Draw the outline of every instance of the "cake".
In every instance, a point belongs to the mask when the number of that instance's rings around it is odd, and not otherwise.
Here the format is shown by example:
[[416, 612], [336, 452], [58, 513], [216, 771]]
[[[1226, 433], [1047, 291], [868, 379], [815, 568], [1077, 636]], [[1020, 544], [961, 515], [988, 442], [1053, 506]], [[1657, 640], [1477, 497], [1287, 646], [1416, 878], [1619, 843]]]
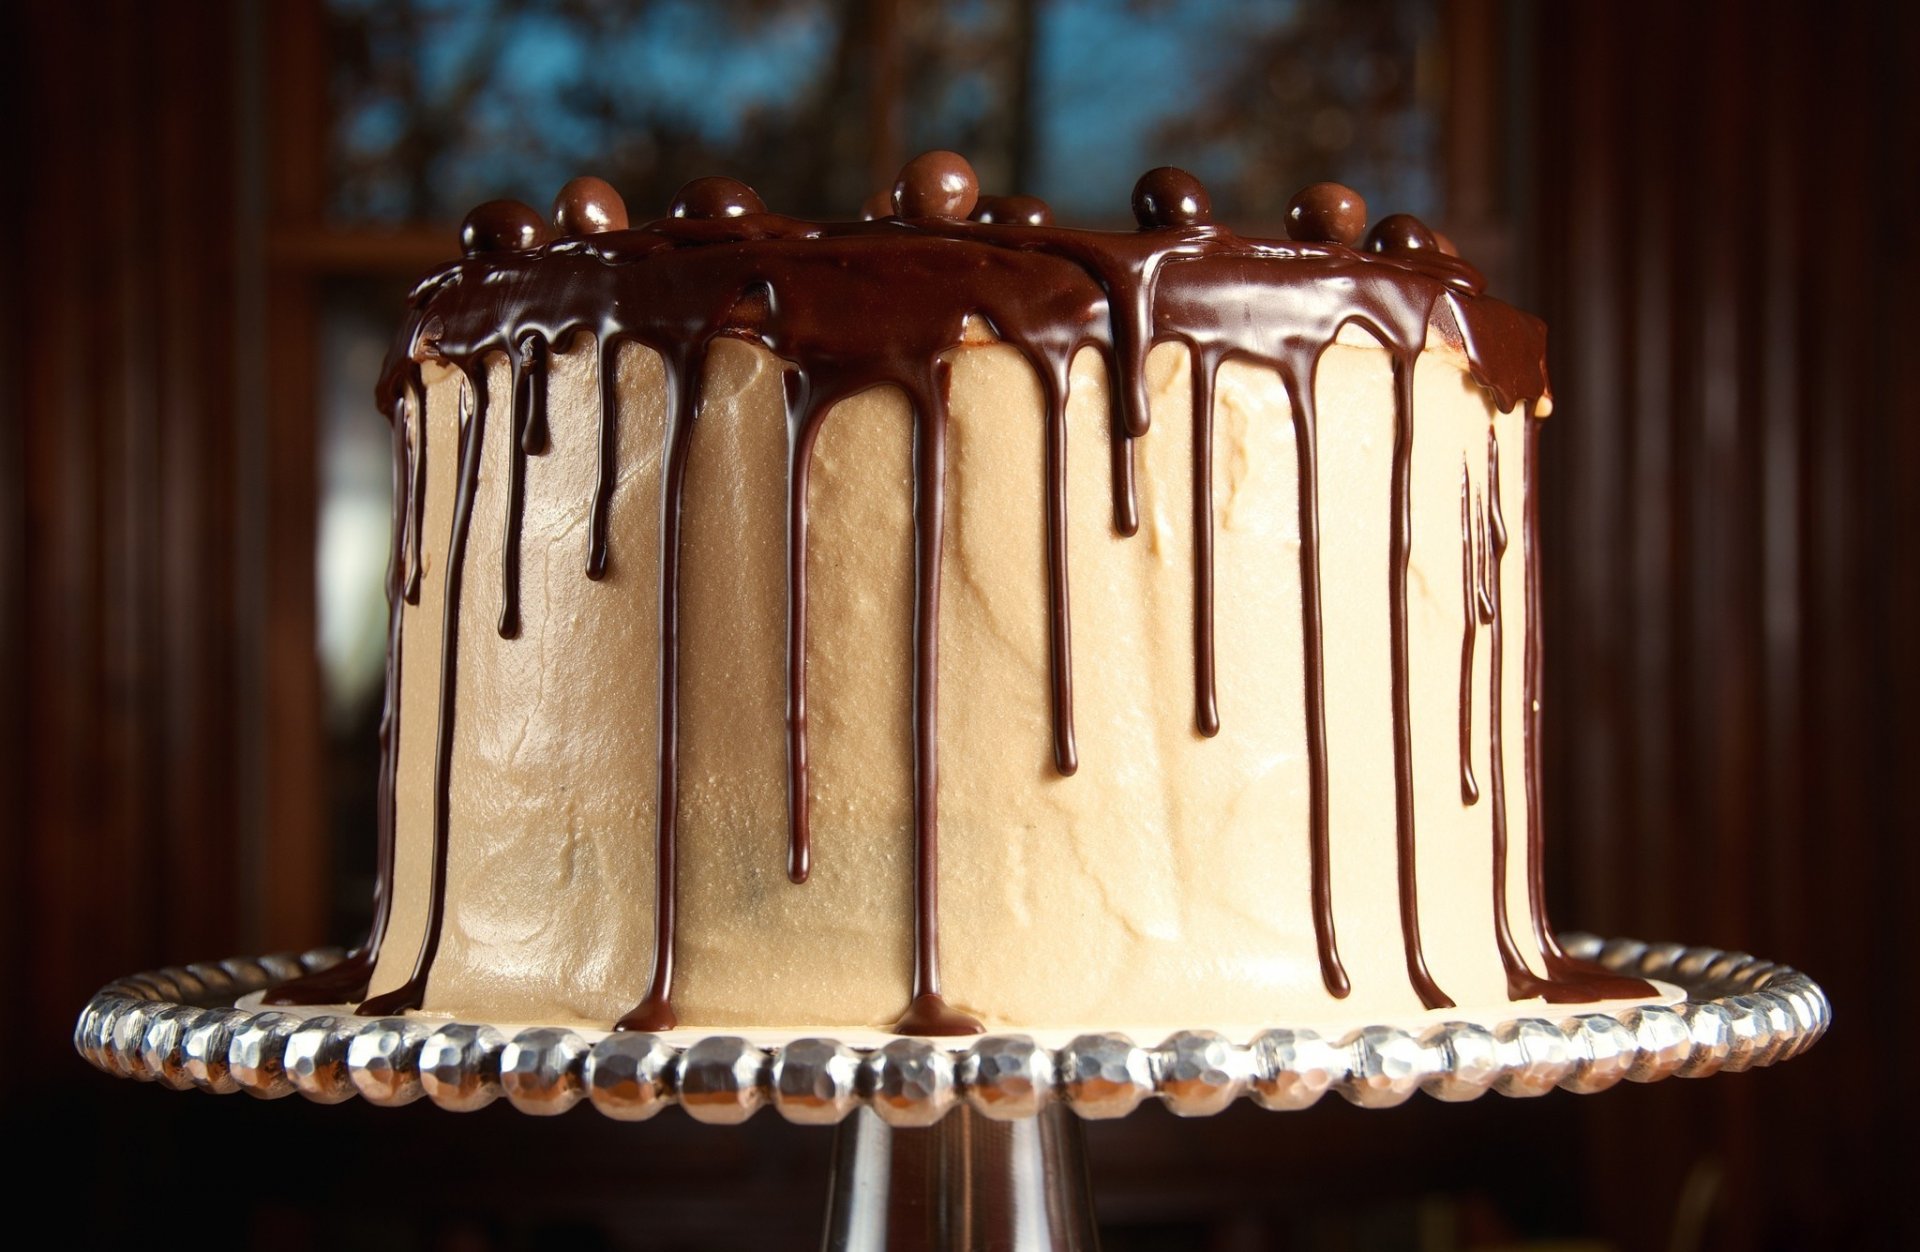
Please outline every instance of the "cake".
[[811, 223], [779, 215], [730, 178], [689, 183], [664, 219], [633, 229], [618, 193], [591, 177], [567, 184], [550, 221], [514, 201], [483, 204], [462, 225], [463, 257], [420, 282], [377, 394], [392, 423], [395, 507], [375, 924], [344, 963], [273, 992], [273, 1003], [602, 1029], [966, 1033], [1395, 1022], [1668, 1001], [1672, 991], [1574, 962], [1557, 947], [1543, 901], [1537, 432], [1551, 407], [1541, 323], [1486, 295], [1482, 275], [1412, 216], [1368, 222], [1357, 194], [1317, 183], [1291, 201], [1285, 241], [1247, 238], [1215, 223], [1201, 182], [1172, 167], [1148, 172], [1133, 192], [1137, 232], [1067, 229], [1034, 197], [984, 197], [964, 159], [929, 152], [855, 222]]

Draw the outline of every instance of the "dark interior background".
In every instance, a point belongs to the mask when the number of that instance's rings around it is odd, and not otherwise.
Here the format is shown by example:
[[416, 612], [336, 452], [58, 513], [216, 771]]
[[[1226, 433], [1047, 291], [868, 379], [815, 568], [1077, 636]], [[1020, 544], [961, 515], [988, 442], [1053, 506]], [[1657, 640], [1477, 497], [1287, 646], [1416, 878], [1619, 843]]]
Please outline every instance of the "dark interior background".
[[1809, 970], [1832, 994], [1838, 1024], [1813, 1053], [1781, 1069], [1577, 1097], [1271, 1115], [1249, 1107], [1193, 1124], [1151, 1110], [1088, 1130], [1108, 1248], [1715, 1249], [1920, 1246], [1911, 1196], [1920, 1029], [1912, 982], [1920, 575], [1920, 407], [1904, 367], [1920, 343], [1920, 98], [1915, 7], [1902, 4], [1239, 0], [757, 0], [735, 5], [575, 0], [221, 1], [12, 5], [0, 66], [10, 127], [0, 249], [0, 703], [11, 740], [0, 754], [0, 942], [17, 955], [0, 1042], [0, 1116], [28, 1164], [15, 1199], [91, 1244], [184, 1219], [239, 1245], [469, 1248], [814, 1246], [825, 1193], [827, 1137], [763, 1115], [742, 1129], [609, 1123], [583, 1109], [559, 1120], [184, 1096], [99, 1076], [71, 1054], [71, 1019], [98, 984], [158, 964], [351, 940], [364, 925], [372, 849], [373, 715], [362, 634], [384, 542], [384, 437], [369, 398], [378, 351], [411, 276], [454, 252], [454, 224], [471, 201], [508, 194], [542, 205], [571, 173], [604, 173], [644, 218], [694, 174], [735, 172], [783, 211], [843, 216], [923, 146], [969, 151], [990, 187], [1040, 191], [1071, 221], [1121, 223], [1133, 175], [1169, 160], [1201, 172], [1230, 223], [1269, 232], [1296, 186], [1330, 176], [1438, 225], [1551, 328], [1556, 410], [1545, 435], [1551, 888], [1555, 918], [1594, 932], [1738, 947]]

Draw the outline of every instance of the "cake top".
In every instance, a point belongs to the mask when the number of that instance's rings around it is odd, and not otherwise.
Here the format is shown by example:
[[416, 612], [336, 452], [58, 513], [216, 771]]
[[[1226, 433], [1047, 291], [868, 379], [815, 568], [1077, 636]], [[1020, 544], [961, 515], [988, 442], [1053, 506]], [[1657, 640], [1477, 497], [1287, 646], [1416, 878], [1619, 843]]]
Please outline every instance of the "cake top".
[[663, 217], [634, 228], [620, 194], [597, 177], [577, 177], [559, 191], [550, 221], [522, 202], [497, 199], [474, 208], [460, 228], [464, 258], [432, 273], [413, 290], [411, 316], [380, 383], [380, 401], [390, 413], [402, 395], [410, 366], [432, 358], [467, 367], [491, 350], [519, 359], [579, 332], [643, 342], [684, 365], [718, 334], [757, 339], [798, 368], [812, 404], [823, 406], [871, 386], [894, 382], [919, 400], [939, 354], [962, 342], [972, 317], [1026, 354], [1046, 381], [1064, 384], [1066, 363], [1081, 346], [1102, 350], [1116, 371], [1119, 428], [1136, 439], [1149, 427], [1141, 365], [1153, 343], [1175, 339], [1214, 360], [1240, 355], [1305, 378], [1319, 349], [1352, 323], [1392, 348], [1419, 352], [1431, 328], [1463, 352], [1473, 376], [1506, 408], [1547, 398], [1542, 324], [1485, 295], [1485, 279], [1440, 235], [1407, 213], [1386, 216], [1367, 231], [1367, 207], [1357, 192], [1333, 182], [1306, 186], [1288, 204], [1286, 241], [1244, 237], [1213, 221], [1210, 197], [1198, 178], [1172, 166], [1147, 171], [1133, 189], [1134, 233], [1057, 226], [1045, 201], [1025, 195], [981, 195], [972, 166], [955, 153], [935, 151], [908, 161], [891, 191], [869, 199], [858, 222], [811, 222], [773, 213], [747, 184], [725, 177], [700, 177], [680, 189]]

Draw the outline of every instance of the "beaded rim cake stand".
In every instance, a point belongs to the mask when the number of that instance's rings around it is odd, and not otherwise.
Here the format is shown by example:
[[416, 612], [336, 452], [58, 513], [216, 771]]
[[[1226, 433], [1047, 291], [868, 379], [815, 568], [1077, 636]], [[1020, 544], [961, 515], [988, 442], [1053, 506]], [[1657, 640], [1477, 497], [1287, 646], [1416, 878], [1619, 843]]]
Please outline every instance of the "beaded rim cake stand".
[[702, 1123], [738, 1124], [768, 1106], [793, 1123], [840, 1126], [828, 1226], [829, 1247], [942, 1246], [1092, 1247], [1093, 1239], [1078, 1120], [1122, 1117], [1153, 1098], [1179, 1116], [1213, 1115], [1245, 1096], [1271, 1111], [1307, 1108], [1331, 1090], [1363, 1108], [1394, 1107], [1420, 1091], [1444, 1101], [1472, 1101], [1489, 1091], [1520, 1098], [1768, 1066], [1806, 1051], [1829, 1027], [1832, 1006], [1819, 986], [1801, 972], [1734, 951], [1566, 935], [1569, 955], [1680, 987], [1684, 1003], [1558, 1017], [1517, 1017], [1491, 1026], [1447, 1021], [1416, 1029], [1366, 1025], [1332, 1038], [1309, 1030], [1270, 1028], [1243, 1045], [1209, 1030], [1177, 1030], [1153, 1046], [1113, 1033], [1087, 1033], [1055, 1048], [1014, 1033], [942, 1041], [904, 1037], [867, 1049], [819, 1036], [766, 1046], [721, 1033], [683, 1044], [646, 1034], [611, 1034], [591, 1042], [573, 1030], [534, 1026], [509, 1036], [494, 1026], [424, 1019], [295, 1014], [235, 1006], [238, 999], [340, 960], [339, 949], [174, 967], [119, 979], [100, 990], [79, 1015], [73, 1041], [82, 1057], [108, 1073], [171, 1087], [276, 1098], [296, 1093], [326, 1105], [357, 1097], [394, 1107], [425, 1098], [447, 1111], [475, 1111], [502, 1097], [523, 1113], [554, 1116], [585, 1100], [607, 1117], [640, 1122], [675, 1104]]

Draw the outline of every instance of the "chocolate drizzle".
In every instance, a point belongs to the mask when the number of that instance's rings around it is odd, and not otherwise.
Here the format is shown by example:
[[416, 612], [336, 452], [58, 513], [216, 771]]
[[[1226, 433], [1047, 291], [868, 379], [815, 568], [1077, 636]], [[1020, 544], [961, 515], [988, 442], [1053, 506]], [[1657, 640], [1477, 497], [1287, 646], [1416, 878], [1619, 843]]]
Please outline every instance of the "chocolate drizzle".
[[597, 339], [600, 418], [597, 447], [597, 476], [590, 516], [586, 576], [595, 582], [604, 578], [608, 569], [609, 549], [608, 529], [613, 489], [617, 478], [617, 358], [623, 337], [611, 332], [603, 332]]
[[1194, 348], [1190, 352], [1193, 478], [1192, 489], [1194, 541], [1195, 673], [1196, 727], [1203, 736], [1214, 737], [1220, 729], [1216, 687], [1214, 604], [1213, 397], [1218, 361]]
[[617, 1030], [659, 1031], [675, 1028], [678, 1019], [670, 1003], [676, 951], [677, 896], [679, 602], [684, 491], [689, 452], [698, 408], [696, 387], [705, 356], [705, 343], [681, 346], [668, 373], [668, 420], [663, 480], [660, 565], [659, 776], [656, 827], [656, 936], [650, 986], [642, 1003], [616, 1023]]
[[1393, 365], [1394, 412], [1394, 445], [1391, 481], [1392, 518], [1389, 540], [1389, 578], [1397, 865], [1403, 943], [1408, 979], [1426, 1009], [1454, 1007], [1454, 1001], [1438, 987], [1427, 968], [1420, 934], [1408, 647], [1407, 571], [1412, 541], [1411, 462], [1414, 435], [1412, 360], [1397, 355]]
[[1462, 804], [1471, 806], [1479, 800], [1479, 791], [1472, 767], [1473, 664], [1476, 635], [1483, 599], [1478, 590], [1483, 577], [1484, 559], [1478, 541], [1479, 530], [1474, 523], [1470, 472], [1463, 459], [1461, 475], [1461, 533], [1462, 555], [1463, 635], [1459, 702], [1459, 737], [1460, 777]]
[[1049, 647], [1055, 772], [1067, 778], [1078, 771], [1078, 756], [1074, 725], [1070, 595], [1068, 572], [1068, 511], [1067, 478], [1068, 433], [1065, 408], [1066, 383], [1064, 358], [1039, 374], [1047, 409], [1045, 439], [1047, 577], [1049, 606]]
[[545, 390], [548, 346], [537, 333], [527, 336], [508, 357], [511, 363], [510, 388], [513, 399], [513, 436], [508, 447], [508, 476], [501, 570], [501, 602], [497, 626], [501, 638], [518, 638], [520, 631], [520, 599], [521, 537], [524, 516], [526, 463], [528, 455], [543, 453], [547, 447]]
[[1528, 830], [1528, 869], [1532, 927], [1536, 941], [1547, 958], [1550, 972], [1562, 976], [1555, 964], [1569, 961], [1553, 933], [1546, 910], [1543, 847], [1542, 720], [1544, 660], [1539, 562], [1538, 481], [1538, 428], [1529, 424], [1526, 433], [1523, 456], [1523, 552], [1527, 625], [1525, 638], [1523, 752]]
[[1501, 568], [1509, 543], [1501, 505], [1498, 440], [1491, 424], [1487, 434], [1487, 476], [1481, 504], [1476, 509], [1479, 561], [1483, 574], [1477, 598], [1478, 613], [1489, 628], [1489, 746], [1488, 778], [1492, 840], [1494, 930], [1511, 1000], [1554, 995], [1554, 986], [1530, 972], [1513, 938], [1509, 911], [1508, 834], [1503, 735], [1503, 677], [1504, 661]]
[[1312, 908], [1323, 985], [1331, 995], [1343, 999], [1350, 991], [1350, 982], [1338, 954], [1332, 909], [1328, 766], [1325, 717], [1324, 632], [1321, 605], [1318, 498], [1317, 411], [1313, 391], [1316, 356], [1304, 381], [1287, 368], [1281, 370], [1291, 401], [1298, 469], [1297, 479], [1303, 655], [1303, 706], [1309, 776], [1309, 850]]
[[937, 358], [924, 385], [910, 392], [915, 407], [914, 462], [914, 654], [912, 696], [913, 716], [914, 924], [913, 985], [910, 1006], [895, 1027], [898, 1033], [941, 1036], [976, 1033], [982, 1028], [976, 1020], [947, 1006], [940, 993], [938, 947], [938, 672], [941, 570], [944, 536], [949, 369], [947, 361]]
[[[1498, 437], [1491, 423], [1488, 429], [1485, 486], [1476, 494], [1467, 465], [1462, 465], [1462, 530], [1465, 637], [1460, 705], [1462, 788], [1471, 783], [1472, 647], [1476, 623], [1489, 627], [1487, 786], [1492, 857], [1492, 901], [1495, 938], [1511, 999], [1540, 998], [1555, 1004], [1648, 996], [1649, 985], [1567, 957], [1557, 944], [1546, 919], [1541, 864], [1542, 833], [1538, 769], [1540, 644], [1538, 585], [1537, 502], [1534, 477], [1537, 453], [1537, 428], [1530, 405], [1524, 417], [1523, 514], [1526, 608], [1523, 689], [1523, 765], [1528, 832], [1526, 877], [1533, 935], [1547, 974], [1543, 977], [1530, 969], [1513, 933], [1510, 910], [1510, 844], [1505, 767], [1503, 682], [1505, 664], [1502, 565], [1511, 540], [1504, 521]], [[1462, 802], [1471, 805], [1479, 796], [1477, 786]]]
[[409, 432], [408, 461], [411, 468], [410, 483], [405, 492], [396, 497], [396, 509], [404, 513], [406, 557], [404, 596], [407, 603], [417, 605], [420, 599], [423, 564], [423, 533], [428, 462], [424, 394], [416, 386], [415, 391], [423, 397], [418, 405], [404, 404], [396, 417], [396, 425]]
[[1114, 500], [1113, 509], [1114, 530], [1119, 536], [1129, 538], [1137, 534], [1140, 523], [1138, 504], [1133, 441], [1125, 435], [1117, 411], [1114, 418], [1114, 432], [1110, 440], [1110, 458]]
[[789, 428], [788, 541], [787, 730], [789, 834], [788, 878], [795, 884], [805, 883], [811, 871], [811, 848], [808, 757], [807, 658], [808, 594], [807, 568], [808, 492], [813, 448], [825, 411], [805, 408], [802, 375], [789, 370], [783, 377]]
[[459, 441], [459, 479], [444, 585], [434, 778], [435, 782], [432, 869], [425, 933], [411, 974], [402, 985], [362, 1003], [357, 1012], [367, 1016], [383, 1016], [421, 1007], [443, 929], [450, 823], [452, 773], [458, 669], [459, 623], [468, 536], [478, 487], [488, 405], [485, 375], [468, 372], [464, 380]]
[[[620, 1029], [671, 1029], [676, 916], [679, 597], [683, 493], [708, 345], [721, 334], [758, 342], [788, 363], [787, 631], [788, 877], [804, 883], [811, 869], [807, 683], [809, 469], [820, 428], [837, 402], [880, 385], [904, 391], [914, 418], [913, 835], [913, 989], [897, 1030], [918, 1034], [966, 1033], [981, 1027], [941, 999], [938, 925], [939, 623], [948, 439], [947, 359], [976, 317], [1034, 367], [1044, 400], [1046, 569], [1053, 767], [1063, 778], [1076, 772], [1068, 539], [1066, 410], [1071, 360], [1083, 347], [1100, 351], [1111, 369], [1114, 529], [1127, 536], [1139, 528], [1132, 445], [1149, 432], [1146, 357], [1156, 342], [1184, 342], [1192, 365], [1195, 725], [1202, 737], [1219, 732], [1213, 611], [1212, 389], [1219, 365], [1234, 358], [1277, 370], [1291, 399], [1297, 457], [1312, 910], [1324, 984], [1332, 996], [1349, 992], [1333, 927], [1314, 378], [1321, 354], [1349, 324], [1381, 343], [1394, 363], [1394, 437], [1389, 584], [1399, 898], [1408, 980], [1428, 1008], [1453, 1004], [1428, 973], [1419, 937], [1405, 584], [1411, 535], [1412, 372], [1432, 324], [1457, 335], [1473, 376], [1497, 397], [1535, 399], [1546, 392], [1539, 323], [1482, 296], [1478, 273], [1433, 249], [1363, 254], [1337, 243], [1255, 241], [1197, 219], [1118, 235], [1033, 224], [1034, 214], [1005, 223], [929, 218], [818, 225], [752, 211], [710, 220], [687, 216], [516, 251], [473, 254], [422, 282], [380, 390], [394, 421], [405, 489], [396, 522], [395, 602], [386, 733], [396, 724], [400, 602], [419, 602], [427, 431], [404, 396], [421, 360], [441, 359], [466, 373], [475, 405], [461, 432], [459, 489], [447, 568], [435, 767], [434, 863], [426, 932], [410, 980], [362, 1009], [392, 1013], [420, 1005], [444, 920], [461, 585], [485, 431], [485, 357], [506, 354], [513, 402], [499, 626], [508, 639], [519, 633], [519, 553], [527, 457], [545, 451], [547, 353], [579, 332], [597, 340], [601, 413], [585, 575], [600, 580], [609, 568], [611, 499], [618, 486], [617, 349], [630, 340], [658, 351], [666, 367], [669, 408], [661, 498], [659, 740], [654, 957], [648, 992]], [[1528, 540], [1528, 872], [1538, 878], [1533, 545]], [[1496, 860], [1504, 864], [1504, 801], [1500, 792], [1498, 571], [1504, 532], [1481, 562], [1492, 607]], [[1472, 621], [1470, 610], [1462, 689], [1463, 786], [1469, 786]], [[365, 951], [376, 950], [392, 895], [392, 848], [383, 847], [380, 915]], [[1535, 911], [1536, 939], [1548, 949], [1544, 915]], [[1513, 945], [1500, 912], [1503, 959]], [[391, 793], [393, 743], [382, 776]], [[1497, 501], [1482, 528], [1499, 528]]]

